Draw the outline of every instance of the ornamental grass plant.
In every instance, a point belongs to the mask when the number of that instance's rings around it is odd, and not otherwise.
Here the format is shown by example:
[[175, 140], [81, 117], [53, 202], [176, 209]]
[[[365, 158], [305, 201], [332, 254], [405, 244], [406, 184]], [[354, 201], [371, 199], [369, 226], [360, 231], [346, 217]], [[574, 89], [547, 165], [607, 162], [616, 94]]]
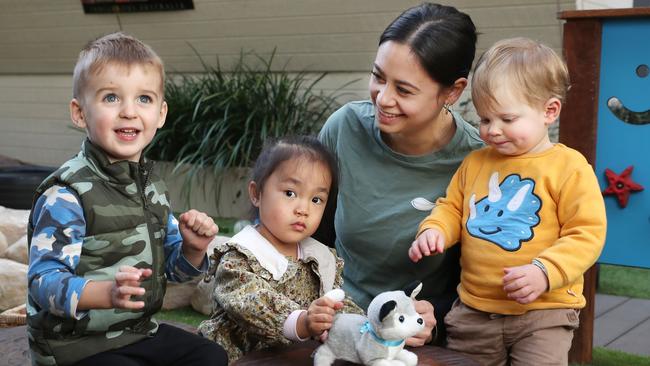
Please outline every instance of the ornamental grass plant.
[[[272, 69], [275, 50], [267, 59], [253, 53], [242, 53], [233, 67], [226, 71], [217, 63], [216, 67], [207, 64], [201, 60], [204, 69], [202, 73], [173, 75], [166, 82], [166, 98], [169, 108], [166, 123], [157, 133], [146, 154], [151, 159], [176, 163], [175, 172], [181, 171], [185, 174], [184, 197], [189, 200], [191, 186], [202, 179], [202, 174], [210, 172], [218, 178], [226, 169], [251, 167], [267, 139], [291, 135], [317, 133], [326, 119], [339, 105], [337, 98], [343, 95], [340, 91], [345, 85], [329, 94], [315, 90], [315, 86], [325, 77], [327, 73], [313, 74], [286, 71], [286, 65], [278, 71]], [[220, 191], [221, 183], [215, 181], [215, 190]]]

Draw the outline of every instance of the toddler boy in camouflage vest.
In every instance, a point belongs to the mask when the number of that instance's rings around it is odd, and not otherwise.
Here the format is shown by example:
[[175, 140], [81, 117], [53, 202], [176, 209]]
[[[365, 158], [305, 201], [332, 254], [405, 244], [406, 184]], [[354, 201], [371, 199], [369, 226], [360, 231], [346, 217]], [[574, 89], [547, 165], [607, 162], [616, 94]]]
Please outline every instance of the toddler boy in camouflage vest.
[[191, 210], [175, 218], [171, 212], [168, 193], [162, 180], [152, 173], [152, 162], [143, 157], [142, 152], [165, 121], [167, 106], [164, 100], [164, 68], [161, 60], [151, 48], [134, 38], [121, 33], [114, 33], [90, 42], [81, 52], [74, 70], [73, 98], [70, 104], [71, 119], [76, 126], [86, 130], [87, 136], [78, 155], [65, 163], [37, 188], [29, 222], [28, 327], [32, 364], [40, 365], [227, 365], [227, 356], [220, 346], [201, 337], [168, 325], [159, 325], [152, 317], [161, 307], [167, 279], [184, 282], [208, 270], [206, 248], [219, 229], [205, 213]]

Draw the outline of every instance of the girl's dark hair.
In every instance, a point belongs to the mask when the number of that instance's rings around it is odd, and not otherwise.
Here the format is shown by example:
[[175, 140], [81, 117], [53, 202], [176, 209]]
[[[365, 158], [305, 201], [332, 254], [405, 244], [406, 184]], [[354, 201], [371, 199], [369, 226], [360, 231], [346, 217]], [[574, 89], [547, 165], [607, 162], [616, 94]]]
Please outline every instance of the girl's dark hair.
[[[331, 186], [330, 193], [338, 184], [339, 171], [337, 159], [326, 146], [321, 143], [316, 137], [310, 136], [289, 136], [274, 140], [267, 140], [254, 165], [252, 172], [252, 179], [256, 184], [257, 192], [261, 193], [266, 181], [277, 168], [281, 164], [286, 161], [297, 158], [304, 158], [314, 162], [321, 162], [329, 169], [331, 177]], [[257, 211], [255, 208], [253, 216], [257, 218]]]
[[475, 56], [477, 36], [476, 28], [469, 16], [453, 7], [430, 3], [421, 3], [423, 4], [408, 9], [400, 15], [385, 29], [380, 38], [379, 46], [388, 41], [409, 45], [414, 55], [418, 58], [421, 65], [433, 80], [445, 86], [451, 86], [459, 78], [468, 76]]

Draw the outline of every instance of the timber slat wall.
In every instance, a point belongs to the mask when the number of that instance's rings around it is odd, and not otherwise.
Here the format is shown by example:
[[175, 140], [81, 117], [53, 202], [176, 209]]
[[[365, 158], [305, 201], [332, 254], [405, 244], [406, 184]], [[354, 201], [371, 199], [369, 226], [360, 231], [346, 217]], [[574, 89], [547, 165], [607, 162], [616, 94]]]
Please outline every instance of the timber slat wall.
[[[368, 72], [375, 53], [379, 33], [400, 11], [421, 1], [371, 0], [194, 0], [195, 9], [187, 11], [111, 14], [83, 14], [80, 0], [0, 0], [0, 121], [0, 154], [39, 164], [58, 165], [77, 151], [82, 135], [69, 128], [68, 106], [71, 86], [70, 75], [79, 50], [88, 40], [119, 29], [134, 35], [149, 44], [161, 55], [169, 71], [199, 72], [202, 66], [192, 47], [196, 49], [206, 62], [213, 64], [218, 60], [226, 68], [239, 57], [241, 51], [254, 50], [263, 57], [278, 49], [274, 64], [278, 69], [286, 65], [289, 71], [309, 70], [316, 72], [329, 71], [330, 75], [319, 86], [325, 90], [333, 90], [351, 80], [360, 79], [346, 89], [351, 92], [346, 99], [365, 99]], [[482, 34], [479, 38], [479, 53], [498, 39], [515, 36], [525, 36], [541, 40], [557, 50], [561, 50], [561, 22], [556, 18], [559, 11], [575, 9], [575, 2], [564, 0], [459, 0], [445, 2], [469, 13]]]

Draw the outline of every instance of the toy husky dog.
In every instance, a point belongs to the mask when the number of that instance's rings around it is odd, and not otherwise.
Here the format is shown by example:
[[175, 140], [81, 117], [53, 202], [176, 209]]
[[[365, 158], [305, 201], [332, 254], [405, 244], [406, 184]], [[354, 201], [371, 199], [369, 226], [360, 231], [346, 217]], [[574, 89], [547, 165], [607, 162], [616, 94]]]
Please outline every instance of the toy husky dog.
[[314, 366], [331, 366], [335, 360], [345, 360], [366, 365], [381, 366], [417, 366], [417, 356], [413, 353], [403, 349], [406, 339], [415, 335], [424, 328], [424, 320], [415, 310], [413, 302], [422, 287], [421, 283], [409, 294], [405, 291], [393, 291], [380, 293], [371, 302], [367, 311], [368, 317], [352, 314], [340, 314], [336, 315], [325, 344], [318, 347], [314, 355]]

